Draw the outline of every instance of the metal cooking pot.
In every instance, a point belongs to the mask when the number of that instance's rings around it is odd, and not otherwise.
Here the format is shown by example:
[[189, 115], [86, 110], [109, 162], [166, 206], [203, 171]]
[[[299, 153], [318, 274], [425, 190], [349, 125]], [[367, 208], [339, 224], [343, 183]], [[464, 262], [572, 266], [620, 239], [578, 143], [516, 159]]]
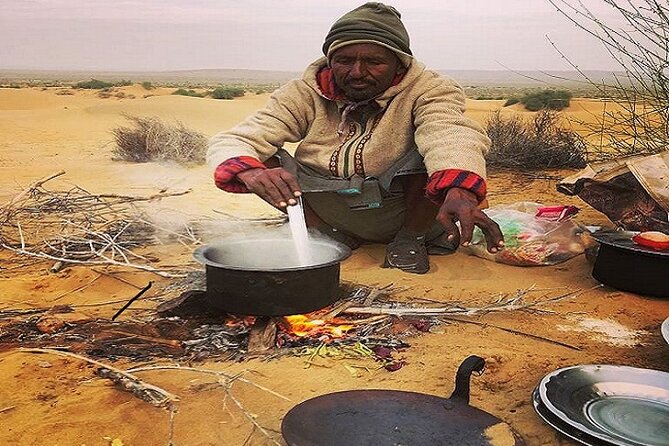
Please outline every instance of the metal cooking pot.
[[308, 265], [301, 265], [292, 239], [270, 237], [226, 240], [197, 248], [193, 255], [196, 260], [206, 266], [206, 297], [208, 305], [221, 311], [243, 315], [278, 316], [309, 313], [324, 307], [339, 299], [340, 271], [340, 262], [350, 256], [351, 250], [345, 245], [332, 241], [310, 240], [308, 247], [310, 261]]
[[509, 426], [497, 417], [469, 405], [469, 382], [472, 372], [482, 372], [485, 364], [484, 360], [477, 356], [469, 356], [460, 366], [457, 372], [455, 390], [449, 398], [414, 392], [390, 390], [355, 390], [326, 394], [303, 402], [291, 409], [282, 420], [282, 434], [288, 446], [338, 446], [345, 445], [368, 446], [392, 445], [431, 446], [490, 446], [497, 445], [520, 446], [526, 444]]
[[669, 251], [659, 251], [633, 243], [632, 238], [637, 232], [627, 231], [598, 231], [591, 234], [600, 244], [592, 273], [593, 277], [601, 282], [614, 288], [639, 294], [660, 297], [669, 297]]

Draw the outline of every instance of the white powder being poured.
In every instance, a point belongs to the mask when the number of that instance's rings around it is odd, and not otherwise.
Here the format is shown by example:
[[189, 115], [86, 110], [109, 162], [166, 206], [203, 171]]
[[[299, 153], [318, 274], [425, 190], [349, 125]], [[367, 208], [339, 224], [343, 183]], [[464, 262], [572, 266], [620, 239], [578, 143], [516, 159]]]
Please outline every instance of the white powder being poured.
[[307, 266], [313, 263], [310, 253], [309, 244], [310, 244], [301, 197], [299, 197], [297, 205], [289, 205], [287, 208], [287, 212], [289, 220], [289, 225], [292, 235], [292, 239], [296, 249], [300, 266]]

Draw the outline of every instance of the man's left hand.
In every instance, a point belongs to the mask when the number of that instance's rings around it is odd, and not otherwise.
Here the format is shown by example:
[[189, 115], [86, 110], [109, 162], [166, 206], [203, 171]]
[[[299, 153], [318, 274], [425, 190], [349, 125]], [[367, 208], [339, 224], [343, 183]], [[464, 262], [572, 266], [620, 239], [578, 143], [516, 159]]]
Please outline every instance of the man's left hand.
[[[478, 208], [478, 201], [475, 194], [465, 189], [459, 188], [452, 188], [447, 191], [444, 201], [439, 210], [436, 218], [444, 227], [449, 234], [448, 238], [457, 244], [468, 246], [471, 242], [473, 234], [474, 226], [478, 226], [483, 232], [487, 243], [488, 252], [495, 253], [504, 246], [503, 236], [499, 225], [487, 216], [482, 210]], [[455, 224], [456, 220], [460, 222], [460, 228]]]

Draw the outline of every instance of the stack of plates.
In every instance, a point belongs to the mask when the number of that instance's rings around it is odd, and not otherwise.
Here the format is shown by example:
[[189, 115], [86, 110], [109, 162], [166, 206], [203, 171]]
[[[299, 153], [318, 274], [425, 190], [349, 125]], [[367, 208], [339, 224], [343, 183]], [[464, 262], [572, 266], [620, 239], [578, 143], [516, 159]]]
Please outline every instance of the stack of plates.
[[585, 445], [600, 446], [669, 446], [669, 373], [653, 370], [622, 366], [606, 365], [584, 365], [560, 369], [545, 376], [540, 382], [533, 394], [533, 406], [544, 421], [563, 434]]

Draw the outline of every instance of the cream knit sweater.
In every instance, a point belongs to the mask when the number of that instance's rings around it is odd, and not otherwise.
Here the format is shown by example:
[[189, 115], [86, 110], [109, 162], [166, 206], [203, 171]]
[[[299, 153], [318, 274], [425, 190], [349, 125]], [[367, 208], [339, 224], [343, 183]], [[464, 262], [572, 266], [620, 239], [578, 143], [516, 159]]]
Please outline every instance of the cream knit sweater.
[[357, 172], [369, 176], [378, 176], [408, 151], [416, 148], [423, 157], [429, 175], [444, 169], [459, 169], [473, 172], [485, 179], [485, 164], [484, 157], [490, 142], [481, 126], [464, 115], [465, 99], [462, 89], [453, 81], [427, 68], [415, 60], [399, 84], [391, 87], [375, 100], [381, 110], [362, 125], [352, 122], [346, 123], [346, 135], [338, 135], [337, 131], [341, 120], [341, 110], [344, 104], [325, 98], [317, 85], [316, 74], [326, 63], [326, 58], [320, 58], [308, 67], [302, 78], [287, 83], [273, 93], [265, 107], [233, 128], [218, 134], [211, 139], [207, 157], [208, 164], [213, 168], [232, 157], [249, 156], [265, 161], [287, 142], [300, 142], [294, 154], [298, 161], [315, 169], [323, 175], [347, 178]]

